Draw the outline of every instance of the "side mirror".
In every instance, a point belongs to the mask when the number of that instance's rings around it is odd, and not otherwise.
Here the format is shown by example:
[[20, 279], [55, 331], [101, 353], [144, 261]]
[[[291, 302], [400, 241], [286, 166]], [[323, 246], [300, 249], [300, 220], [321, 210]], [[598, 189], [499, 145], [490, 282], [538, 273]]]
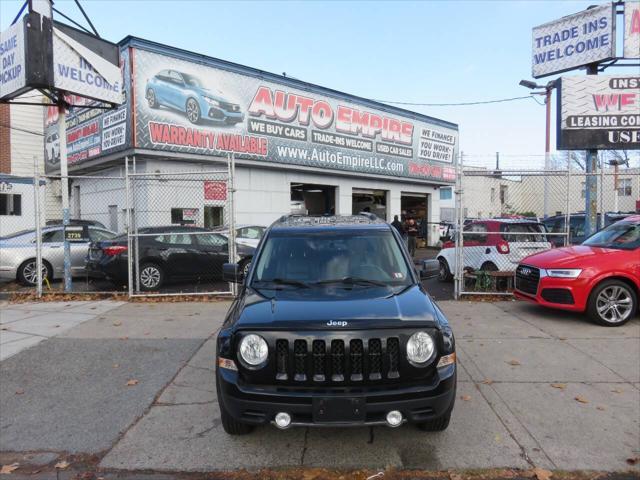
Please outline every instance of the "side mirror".
[[223, 281], [234, 283], [242, 283], [243, 279], [243, 276], [238, 264], [236, 263], [223, 263]]
[[439, 275], [440, 265], [439, 260], [430, 259], [432, 260], [422, 260], [422, 268], [420, 271], [420, 279], [422, 280], [436, 277]]

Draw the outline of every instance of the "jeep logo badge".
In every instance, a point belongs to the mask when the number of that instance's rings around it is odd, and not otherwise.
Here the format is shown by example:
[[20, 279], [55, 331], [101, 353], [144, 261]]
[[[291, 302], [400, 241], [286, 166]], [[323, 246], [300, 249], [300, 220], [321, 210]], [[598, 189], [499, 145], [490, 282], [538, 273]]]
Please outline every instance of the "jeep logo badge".
[[327, 322], [326, 325], [332, 327], [345, 327], [349, 324], [348, 323], [347, 321], [337, 321], [331, 320]]

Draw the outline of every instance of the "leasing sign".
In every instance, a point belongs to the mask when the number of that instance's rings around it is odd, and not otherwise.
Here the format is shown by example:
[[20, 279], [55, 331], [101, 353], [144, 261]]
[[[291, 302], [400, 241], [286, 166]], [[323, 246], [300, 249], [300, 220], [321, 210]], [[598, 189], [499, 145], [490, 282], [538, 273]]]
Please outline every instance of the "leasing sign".
[[620, 149], [628, 150], [640, 148], [640, 76], [586, 76], [562, 77], [559, 88], [557, 148], [562, 150], [607, 149], [615, 150]]
[[625, 26], [624, 31], [624, 58], [640, 58], [640, 2], [636, 1], [626, 1], [624, 7], [624, 22]]
[[538, 78], [570, 70], [593, 63], [615, 58], [615, 6], [611, 3], [607, 3], [533, 28], [532, 39], [532, 77]]
[[458, 128], [454, 124], [348, 96], [310, 85], [258, 72], [245, 67], [231, 70], [219, 66], [213, 59], [209, 62], [197, 62], [136, 48], [135, 53], [135, 90], [136, 148], [223, 157], [232, 152], [236, 157], [264, 162], [315, 167], [336, 170], [451, 182], [455, 180], [454, 164], [458, 145]]

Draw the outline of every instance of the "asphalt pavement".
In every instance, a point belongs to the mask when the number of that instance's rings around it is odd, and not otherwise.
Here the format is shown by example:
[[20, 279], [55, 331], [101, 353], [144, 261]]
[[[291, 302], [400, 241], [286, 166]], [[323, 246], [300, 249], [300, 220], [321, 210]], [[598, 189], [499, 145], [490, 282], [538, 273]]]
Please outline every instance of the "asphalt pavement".
[[555, 312], [518, 302], [439, 302], [451, 321], [457, 339], [459, 364], [458, 397], [449, 429], [441, 433], [425, 433], [407, 424], [401, 428], [297, 429], [281, 431], [267, 425], [244, 437], [228, 437], [221, 428], [215, 390], [215, 334], [230, 303], [127, 303], [107, 308], [108, 301], [98, 305], [66, 303], [3, 305], [0, 315], [0, 354], [4, 335], [15, 333], [14, 321], [24, 330], [30, 317], [42, 322], [41, 314], [24, 316], [24, 312], [44, 311], [64, 315], [80, 308], [90, 316], [64, 331], [18, 351], [0, 363], [0, 463], [21, 463], [14, 475], [35, 470], [46, 472], [60, 459], [71, 459], [70, 471], [82, 455], [91, 455], [99, 472], [203, 472], [248, 469], [305, 467], [438, 470], [500, 468], [619, 471], [640, 471], [630, 463], [640, 455], [640, 318], [620, 328], [604, 328], [591, 324], [580, 316]]

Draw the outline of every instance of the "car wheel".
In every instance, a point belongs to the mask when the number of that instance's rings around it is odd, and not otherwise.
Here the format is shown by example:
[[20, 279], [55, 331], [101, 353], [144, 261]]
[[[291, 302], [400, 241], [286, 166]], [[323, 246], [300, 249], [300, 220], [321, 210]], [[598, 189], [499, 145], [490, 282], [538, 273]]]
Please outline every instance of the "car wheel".
[[146, 263], [141, 266], [139, 275], [140, 285], [140, 289], [144, 291], [158, 290], [162, 286], [164, 279], [164, 274], [161, 268], [157, 264], [151, 263]]
[[148, 105], [151, 109], [155, 109], [158, 108], [158, 105], [155, 93], [153, 89], [148, 89], [146, 95], [146, 100], [147, 98]]
[[[33, 286], [37, 285], [37, 271], [36, 258], [30, 259], [22, 263], [18, 269], [17, 276], [19, 283], [26, 286]], [[46, 261], [42, 261], [42, 277], [43, 283], [45, 279], [52, 280], [52, 270], [50, 265]]]
[[492, 262], [486, 262], [481, 266], [480, 270], [483, 271], [498, 271], [498, 267]]
[[253, 426], [240, 422], [230, 415], [228, 411], [225, 408], [221, 400], [221, 393], [218, 384], [218, 379], [216, 374], [216, 387], [218, 399], [218, 404], [220, 411], [221, 422], [225, 432], [230, 435], [243, 435], [251, 433], [255, 427]]
[[251, 265], [251, 259], [246, 259], [242, 261], [241, 261], [239, 267], [240, 265], [240, 270], [242, 274], [244, 279], [246, 278], [249, 272]]
[[439, 260], [438, 258], [439, 264], [439, 275], [438, 277], [440, 282], [449, 282], [453, 279], [453, 275], [451, 274], [450, 269], [448, 263], [445, 259], [441, 258]]
[[629, 285], [622, 281], [618, 280], [607, 280], [598, 285], [590, 294], [587, 309], [588, 316], [595, 322], [604, 326], [620, 326], [628, 322], [636, 312], [638, 307], [636, 292]]
[[190, 122], [194, 124], [198, 124], [201, 118], [200, 106], [196, 100], [192, 98], [189, 98], [186, 103], [185, 112], [187, 117]]
[[451, 416], [451, 411], [442, 416], [433, 420], [425, 422], [417, 423], [416, 426], [421, 430], [431, 432], [443, 431], [447, 429], [449, 425]]

